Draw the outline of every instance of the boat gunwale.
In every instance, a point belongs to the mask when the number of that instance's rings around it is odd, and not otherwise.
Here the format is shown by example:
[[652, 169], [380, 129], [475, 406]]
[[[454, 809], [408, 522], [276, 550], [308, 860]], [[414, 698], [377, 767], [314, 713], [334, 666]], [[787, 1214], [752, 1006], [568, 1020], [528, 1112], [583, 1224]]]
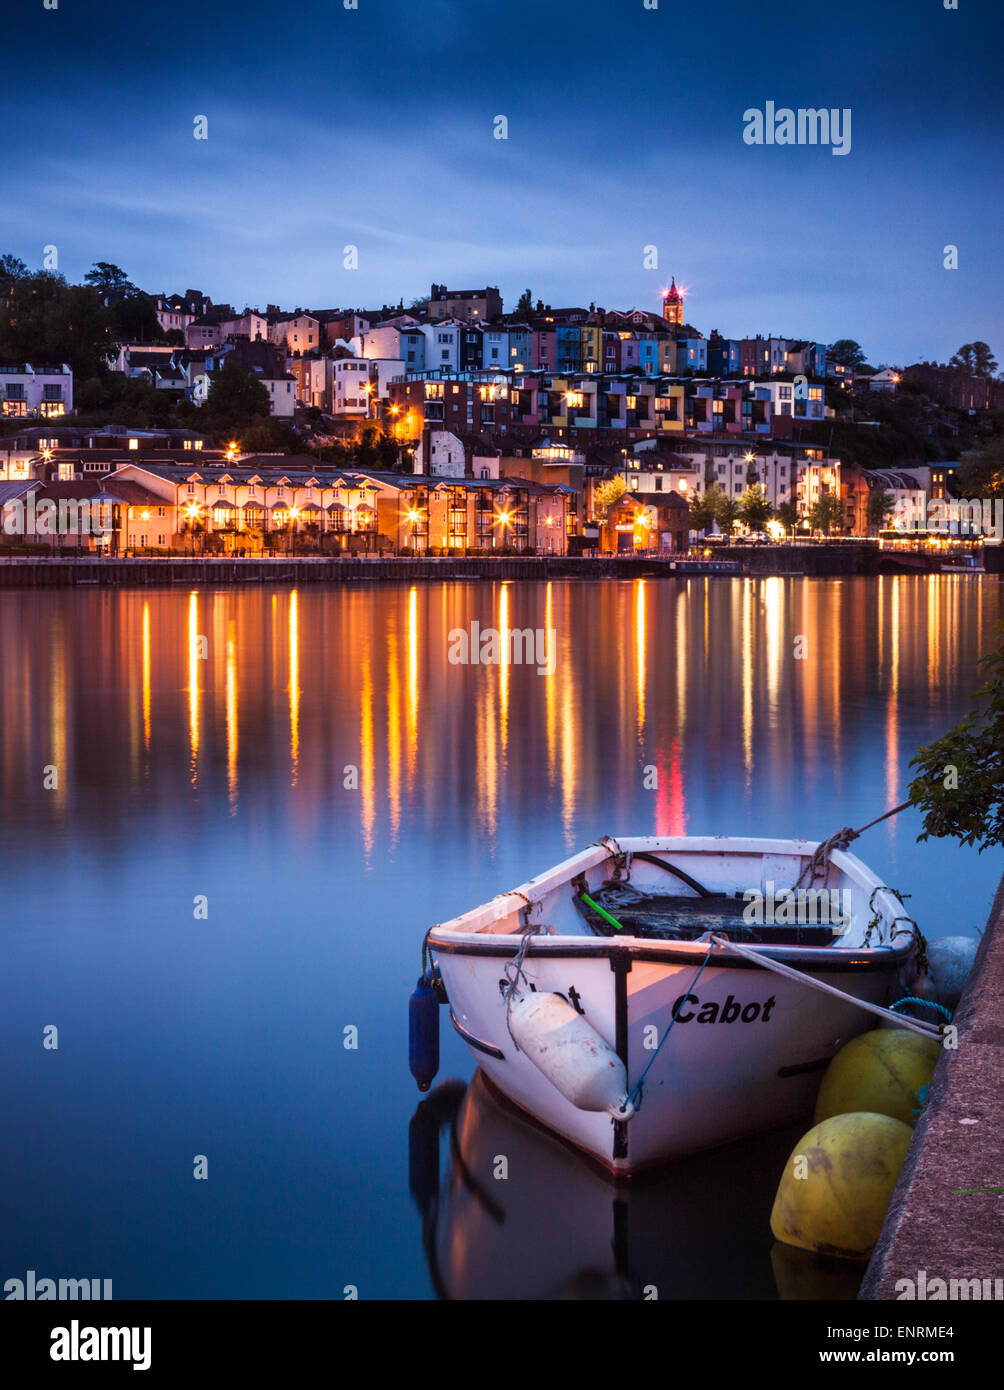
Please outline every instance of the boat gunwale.
[[[541, 896], [565, 885], [583, 871], [613, 857], [611, 843], [624, 852], [693, 853], [754, 856], [775, 853], [811, 857], [821, 841], [734, 836], [672, 837], [610, 837], [610, 844], [595, 844], [512, 890], [429, 929], [428, 940], [431, 949], [451, 954], [511, 957], [523, 943], [525, 932], [492, 933], [481, 927], [471, 931], [457, 925], [489, 913], [494, 921], [508, 913], [499, 910], [508, 897], [537, 908]], [[707, 944], [700, 941], [660, 941], [624, 935], [617, 938], [558, 934], [535, 936], [527, 945], [526, 954], [534, 956], [605, 957], [627, 952], [632, 959], [691, 962], [707, 953]], [[787, 964], [802, 964], [829, 971], [840, 969], [897, 969], [915, 949], [915, 934], [904, 932], [903, 945], [885, 944], [874, 947], [783, 945], [758, 944], [758, 952]], [[873, 910], [890, 919], [906, 917], [902, 904], [863, 861], [846, 851], [835, 850], [830, 853], [830, 862], [871, 892]], [[727, 969], [765, 968], [720, 946], [714, 946], [710, 957], [715, 963], [728, 961]]]
[[[628, 959], [668, 964], [695, 964], [707, 954], [706, 942], [657, 942], [635, 937], [622, 937], [612, 943], [609, 938], [556, 937], [535, 938], [525, 951], [525, 958], [547, 959], [610, 958], [627, 955]], [[863, 971], [892, 971], [900, 968], [916, 948], [912, 935], [901, 945], [864, 948], [847, 948], [757, 945], [758, 953], [785, 964], [830, 973], [855, 973]], [[467, 936], [444, 942], [430, 941], [432, 949], [445, 955], [462, 955], [486, 958], [511, 959], [523, 937], [501, 936]], [[708, 967], [732, 970], [763, 970], [766, 966], [731, 952], [725, 946], [713, 946]]]

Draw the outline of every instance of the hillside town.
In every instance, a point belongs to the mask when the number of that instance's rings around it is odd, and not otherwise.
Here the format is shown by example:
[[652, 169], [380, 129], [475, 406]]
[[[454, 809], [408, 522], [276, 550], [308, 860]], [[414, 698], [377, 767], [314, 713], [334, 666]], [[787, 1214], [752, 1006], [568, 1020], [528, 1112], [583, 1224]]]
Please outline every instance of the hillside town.
[[[43, 360], [59, 334], [17, 337], [15, 305], [40, 292], [23, 264], [0, 258], [0, 303], [8, 313], [0, 334], [0, 502], [4, 553], [255, 556], [280, 554], [447, 555], [684, 554], [695, 545], [732, 537], [757, 543], [892, 534], [904, 516], [923, 517], [930, 502], [967, 496], [959, 461], [998, 446], [1004, 387], [986, 343], [967, 344], [951, 362], [869, 367], [859, 344], [767, 335], [735, 339], [688, 324], [676, 279], [662, 292], [658, 310], [552, 306], [526, 292], [508, 313], [498, 288], [458, 289], [434, 282], [427, 298], [373, 309], [233, 308], [200, 292], [145, 294], [108, 263], [99, 263], [81, 288], [105, 318], [90, 366]], [[13, 345], [32, 360], [6, 360]]]

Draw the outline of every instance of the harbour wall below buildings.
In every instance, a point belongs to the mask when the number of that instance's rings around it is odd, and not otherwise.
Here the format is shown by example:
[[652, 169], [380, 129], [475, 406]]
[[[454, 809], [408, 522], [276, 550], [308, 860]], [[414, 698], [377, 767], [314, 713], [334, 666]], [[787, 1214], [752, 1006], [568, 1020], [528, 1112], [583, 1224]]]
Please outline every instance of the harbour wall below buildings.
[[[700, 572], [701, 554], [693, 552], [686, 558], [637, 555], [616, 556], [366, 557], [361, 556], [252, 558], [9, 557], [0, 559], [0, 588], [41, 588], [71, 586], [131, 587], [182, 584], [311, 583], [440, 580], [486, 581], [591, 578], [684, 577]], [[740, 567], [733, 572], [761, 577], [792, 575], [835, 577], [876, 574], [888, 570], [932, 572], [940, 568], [935, 558], [913, 552], [900, 556], [879, 551], [874, 544], [845, 542], [784, 546], [715, 546], [712, 561], [729, 561]], [[674, 568], [677, 559], [685, 561], [679, 570]]]

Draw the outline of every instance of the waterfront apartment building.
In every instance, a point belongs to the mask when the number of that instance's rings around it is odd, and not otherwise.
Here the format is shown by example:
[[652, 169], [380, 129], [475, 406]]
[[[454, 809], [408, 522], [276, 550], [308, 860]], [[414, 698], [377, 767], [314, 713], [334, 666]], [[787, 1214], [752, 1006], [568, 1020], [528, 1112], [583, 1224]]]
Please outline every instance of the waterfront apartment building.
[[[806, 519], [811, 506], [825, 493], [843, 493], [840, 460], [827, 458], [823, 449], [773, 441], [743, 443], [739, 441], [686, 439], [674, 441], [672, 453], [646, 443], [624, 451], [620, 471], [630, 492], [644, 498], [660, 493], [678, 493], [688, 498], [715, 486], [737, 503], [751, 486], [759, 486], [772, 507], [793, 504], [801, 521]], [[852, 501], [846, 529], [853, 530], [858, 520], [857, 504]]]
[[261, 554], [289, 547], [294, 536], [318, 541], [322, 536], [330, 537], [330, 548], [337, 550], [375, 550], [377, 541], [376, 499], [383, 486], [361, 472], [326, 468], [315, 459], [266, 455], [244, 458], [238, 463], [196, 467], [140, 461], [123, 464], [102, 481], [107, 485], [133, 481], [157, 497], [158, 504], [169, 508], [175, 525], [168, 544], [174, 548], [199, 552]]
[[516, 476], [489, 479], [384, 474], [376, 475], [385, 486], [378, 500], [381, 534], [388, 537], [396, 551], [407, 553], [510, 553], [567, 554], [568, 534], [575, 528], [575, 512], [571, 490], [563, 485], [540, 483]]

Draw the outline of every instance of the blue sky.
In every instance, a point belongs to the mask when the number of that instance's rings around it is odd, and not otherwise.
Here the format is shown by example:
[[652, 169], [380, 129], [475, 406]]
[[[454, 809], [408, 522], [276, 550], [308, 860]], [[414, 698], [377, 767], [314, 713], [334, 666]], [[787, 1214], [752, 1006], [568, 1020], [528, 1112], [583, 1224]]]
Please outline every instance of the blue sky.
[[[253, 0], [149, 6], [114, 0], [100, 8], [68, 0], [46, 12], [38, 0], [11, 0], [29, 78], [5, 84], [2, 102], [10, 139], [0, 206], [0, 245], [36, 267], [47, 244], [58, 246], [60, 270], [77, 280], [96, 259], [113, 260], [148, 291], [198, 288], [237, 305], [373, 306], [426, 293], [433, 280], [461, 287], [497, 282], [509, 308], [525, 286], [550, 303], [656, 308], [670, 274], [688, 289], [687, 316], [702, 332], [858, 338], [875, 363], [947, 357], [964, 341], [985, 338], [1004, 360], [1002, 323], [1001, 12], [990, 0], [959, 0], [959, 11], [945, 11], [942, 0], [858, 0], [814, 9], [786, 0], [760, 5], [661, 0], [655, 12], [636, 0], [360, 0], [354, 12], [335, 0], [285, 7]], [[853, 148], [844, 158], [823, 147], [749, 147], [742, 142], [743, 112], [771, 100], [779, 106], [851, 108]], [[958, 245], [959, 270], [943, 269], [945, 245]], [[208, 117], [209, 140], [192, 138], [196, 115]], [[358, 246], [359, 269], [342, 267], [346, 244]], [[642, 267], [646, 245], [658, 247], [659, 269]], [[493, 139], [493, 117], [509, 121], [509, 139]]]

